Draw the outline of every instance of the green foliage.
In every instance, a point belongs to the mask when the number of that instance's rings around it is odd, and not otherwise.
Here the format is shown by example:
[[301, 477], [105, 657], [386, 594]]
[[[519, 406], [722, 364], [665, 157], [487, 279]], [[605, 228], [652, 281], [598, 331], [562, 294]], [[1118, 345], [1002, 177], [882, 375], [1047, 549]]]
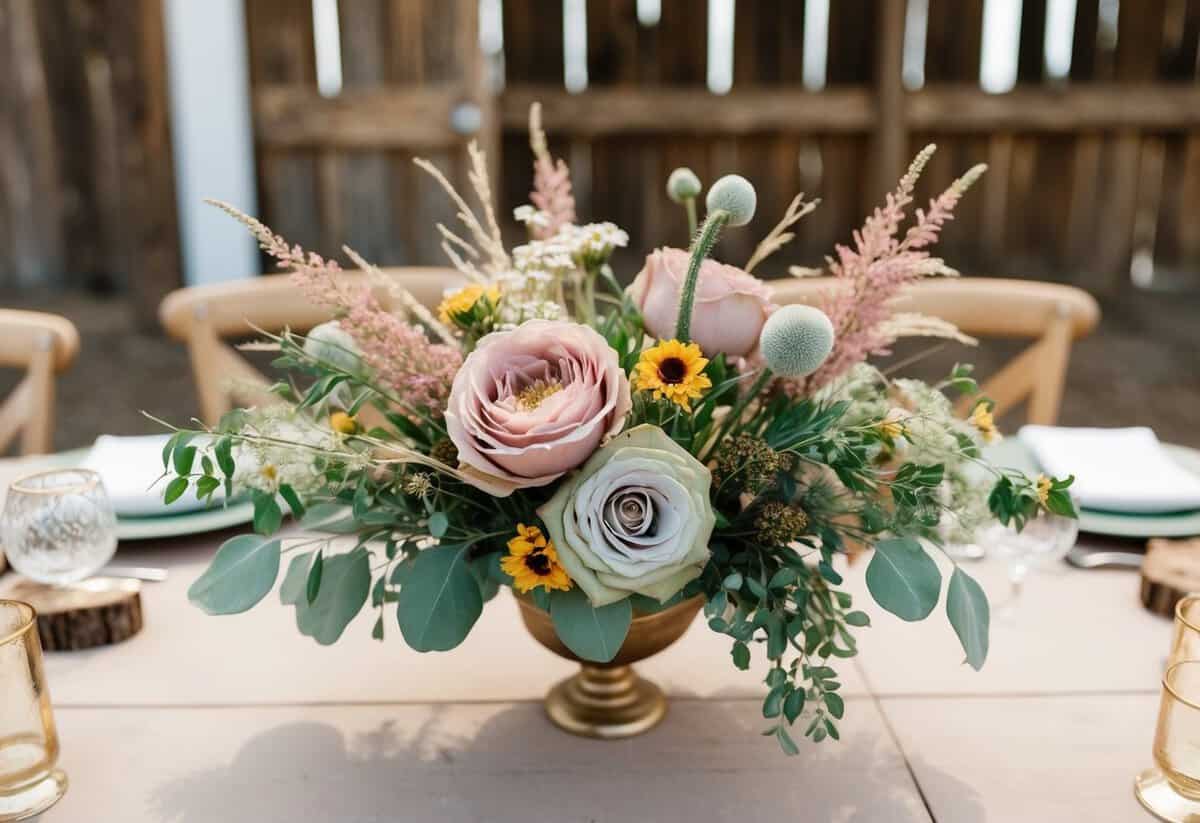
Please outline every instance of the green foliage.
[[956, 567], [951, 577], [948, 589], [946, 608], [948, 618], [966, 653], [966, 662], [978, 671], [983, 666], [988, 652], [990, 609], [985, 593], [977, 582], [960, 569]]
[[558, 637], [572, 652], [582, 659], [597, 662], [608, 662], [615, 657], [628, 632], [632, 617], [632, 607], [628, 598], [602, 607], [594, 608], [582, 591], [576, 586], [567, 591], [554, 590], [550, 596], [550, 614]]
[[866, 581], [869, 591], [880, 606], [906, 621], [919, 621], [928, 616], [937, 604], [940, 596], [942, 578], [938, 566], [914, 538], [893, 538], [878, 542], [866, 572]]
[[397, 611], [397, 618], [403, 637], [410, 647], [419, 652], [450, 650], [459, 645], [469, 632], [482, 611], [483, 599], [475, 577], [467, 566], [468, 550], [467, 545], [444, 545], [418, 552], [403, 584]]
[[252, 535], [242, 535], [226, 541], [218, 550], [207, 570], [188, 589], [188, 600], [206, 612], [213, 615], [234, 614], [246, 611], [261, 600], [272, 588], [278, 575], [281, 547], [280, 541]]
[[[371, 584], [371, 575], [368, 551], [360, 547], [344, 554], [334, 555], [323, 562], [319, 554], [308, 575], [306, 595], [295, 602], [297, 625], [301, 633], [312, 638], [322, 645], [328, 645], [337, 641], [347, 626], [361, 610], [366, 601]], [[317, 583], [314, 597], [314, 577]]]

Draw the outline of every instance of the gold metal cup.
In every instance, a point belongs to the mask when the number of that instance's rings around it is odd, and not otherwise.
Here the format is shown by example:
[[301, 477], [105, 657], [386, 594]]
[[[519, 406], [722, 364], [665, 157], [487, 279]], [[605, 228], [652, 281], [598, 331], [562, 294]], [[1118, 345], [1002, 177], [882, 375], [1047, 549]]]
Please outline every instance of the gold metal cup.
[[0, 600], [0, 821], [20, 821], [40, 814], [59, 800], [67, 790], [66, 774], [56, 767], [59, 745], [45, 678], [40, 641], [36, 626], [36, 613], [32, 606], [19, 601]]
[[1156, 766], [1141, 773], [1135, 780], [1135, 794], [1144, 807], [1161, 820], [1171, 823], [1194, 823], [1200, 820], [1200, 660], [1174, 662], [1167, 670], [1162, 681], [1163, 688], [1153, 750]]
[[541, 645], [563, 658], [581, 663], [580, 672], [552, 687], [544, 702], [546, 712], [553, 723], [565, 731], [582, 736], [605, 739], [621, 739], [645, 733], [662, 721], [667, 711], [667, 699], [659, 687], [635, 673], [631, 664], [664, 650], [683, 635], [703, 605], [703, 598], [698, 596], [659, 612], [634, 615], [624, 643], [613, 660], [602, 664], [582, 661], [565, 646], [558, 637], [549, 614], [535, 605], [528, 598], [517, 596], [524, 626]]

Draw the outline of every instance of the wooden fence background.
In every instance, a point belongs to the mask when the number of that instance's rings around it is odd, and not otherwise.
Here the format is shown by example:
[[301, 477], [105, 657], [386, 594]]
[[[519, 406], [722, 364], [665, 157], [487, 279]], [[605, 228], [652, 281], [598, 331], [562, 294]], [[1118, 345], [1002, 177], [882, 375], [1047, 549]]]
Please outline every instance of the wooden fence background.
[[[1017, 89], [998, 96], [978, 87], [984, 0], [928, 0], [924, 88], [908, 92], [900, 82], [906, 0], [831, 0], [825, 90], [808, 93], [801, 84], [805, 12], [803, 0], [742, 0], [736, 4], [733, 91], [720, 97], [706, 91], [707, 0], [663, 0], [657, 25], [639, 25], [635, 0], [586, 0], [588, 90], [570, 95], [563, 86], [563, 4], [557, 0], [503, 0], [504, 90], [491, 92], [477, 44], [478, 0], [340, 0], [339, 11], [344, 90], [329, 99], [318, 94], [310, 0], [246, 0], [262, 217], [295, 242], [331, 253], [346, 242], [380, 264], [441, 262], [432, 223], [454, 216], [444, 196], [410, 164], [413, 154], [429, 156], [462, 181], [465, 137], [451, 126], [451, 114], [465, 102], [479, 107], [482, 141], [493, 149], [503, 213], [526, 200], [531, 168], [525, 130], [529, 102], [542, 100], [553, 150], [571, 163], [582, 218], [617, 222], [632, 234], [628, 264], [655, 244], [684, 244], [681, 216], [662, 191], [672, 167], [689, 164], [706, 181], [736, 170], [758, 185], [761, 210], [750, 231], [728, 232], [720, 256], [740, 263], [798, 190], [823, 198], [822, 207], [800, 225], [797, 241], [768, 268], [776, 276], [790, 263], [815, 264], [852, 230], [899, 176], [909, 156], [931, 139], [942, 146], [920, 191], [926, 198], [976, 161], [992, 167], [945, 236], [944, 255], [965, 272], [1073, 281], [1103, 294], [1126, 288], [1136, 250], [1165, 278], [1200, 288], [1200, 83], [1197, 78], [1200, 0], [1121, 0], [1114, 38], [1103, 35], [1099, 0], [1078, 0], [1069, 83], [1046, 78], [1042, 62], [1046, 0], [1023, 0]], [[0, 66], [26, 71], [0, 75], [0, 284], [57, 268], [78, 272], [98, 256], [141, 293], [178, 282], [161, 229], [171, 211], [162, 198], [163, 134], [154, 29], [161, 26], [160, 0], [0, 0]], [[126, 156], [101, 175], [79, 170], [71, 105], [83, 92], [56, 96], [54, 77], [72, 77], [79, 44], [50, 35], [57, 14], [83, 42], [90, 116], [108, 136], [82, 153]], [[103, 228], [114, 202], [137, 206], [134, 241], [114, 244]], [[104, 187], [135, 171], [117, 200]], [[44, 66], [42, 88], [28, 82], [31, 63]], [[129, 150], [120, 136], [132, 131], [139, 138]]]
[[[801, 224], [796, 244], [771, 267], [779, 275], [788, 263], [817, 264], [881, 198], [919, 146], [934, 140], [941, 148], [921, 188], [926, 198], [974, 162], [989, 162], [990, 172], [966, 200], [942, 247], [949, 261], [970, 272], [1067, 280], [1110, 294], [1126, 286], [1135, 249], [1151, 251], [1155, 271], [1200, 286], [1200, 86], [1197, 76], [1200, 0], [1123, 0], [1114, 39], [1102, 37], [1098, 0], [1078, 0], [1069, 82], [1047, 80], [1043, 71], [1046, 0], [1023, 0], [1017, 89], [997, 96], [978, 86], [984, 0], [928, 0], [924, 88], [911, 93], [900, 84], [905, 0], [836, 0], [830, 4], [826, 89], [812, 94], [802, 88], [804, 3], [799, 0], [744, 0], [736, 4], [733, 89], [725, 96], [706, 91], [706, 0], [662, 0], [658, 25], [639, 25], [635, 0], [586, 0], [588, 90], [572, 95], [563, 88], [563, 4], [552, 0], [503, 0], [504, 88], [493, 100], [464, 59], [448, 62], [454, 30], [473, 38], [474, 2], [343, 0], [340, 7], [346, 89], [337, 100], [318, 97], [311, 62], [311, 17], [294, 3], [251, 0], [254, 65], [271, 62], [266, 38], [295, 43], [296, 64], [270, 79], [289, 83], [255, 92], [265, 216], [299, 240], [335, 250], [344, 239], [383, 263], [437, 262], [432, 222], [447, 216], [444, 202], [408, 165], [413, 144], [437, 146], [448, 161], [464, 139], [443, 125], [453, 96], [481, 99], [501, 133], [503, 209], [526, 201], [530, 166], [525, 129], [529, 102], [542, 100], [553, 149], [571, 164], [582, 218], [614, 221], [627, 229], [639, 254], [660, 243], [684, 244], [680, 214], [662, 192], [667, 173], [688, 164], [707, 182], [730, 170], [749, 176], [760, 189], [760, 211], [751, 231], [728, 232], [721, 254], [741, 262], [798, 190], [823, 198], [821, 208]], [[415, 123], [402, 112], [423, 104], [411, 83], [439, 84], [448, 97], [424, 110], [443, 124]], [[294, 172], [293, 163], [304, 167], [295, 191], [272, 193]]]

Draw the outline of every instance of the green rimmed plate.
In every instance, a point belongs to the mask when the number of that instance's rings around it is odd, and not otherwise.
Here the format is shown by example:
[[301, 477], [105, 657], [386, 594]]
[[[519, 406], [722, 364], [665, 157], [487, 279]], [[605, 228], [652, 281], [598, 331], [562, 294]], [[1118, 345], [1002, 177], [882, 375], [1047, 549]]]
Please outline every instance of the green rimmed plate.
[[[1200, 535], [1200, 510], [1169, 513], [1145, 514], [1125, 513], [1081, 508], [1079, 520], [1080, 531], [1107, 536], [1134, 538], [1169, 537], [1186, 537]], [[985, 453], [988, 459], [1000, 467], [1015, 469], [1030, 474], [1038, 473], [1039, 467], [1031, 452], [1015, 436], [987, 448]], [[1179, 445], [1163, 444], [1165, 452], [1183, 468], [1200, 476], [1200, 451]]]

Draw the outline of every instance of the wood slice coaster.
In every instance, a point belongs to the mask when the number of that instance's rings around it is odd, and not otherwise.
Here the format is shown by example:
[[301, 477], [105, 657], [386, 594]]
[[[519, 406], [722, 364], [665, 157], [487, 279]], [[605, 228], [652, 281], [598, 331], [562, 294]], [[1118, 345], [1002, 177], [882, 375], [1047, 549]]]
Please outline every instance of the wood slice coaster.
[[15, 576], [0, 588], [0, 596], [21, 600], [33, 606], [38, 613], [38, 631], [43, 648], [48, 651], [77, 650], [122, 642], [138, 633], [143, 625], [139, 580], [98, 577], [61, 587], [50, 586]]
[[1141, 568], [1141, 599], [1144, 606], [1154, 613], [1173, 618], [1176, 604], [1187, 594], [1200, 591], [1200, 537], [1175, 540], [1156, 538], [1148, 541], [1146, 554]]

